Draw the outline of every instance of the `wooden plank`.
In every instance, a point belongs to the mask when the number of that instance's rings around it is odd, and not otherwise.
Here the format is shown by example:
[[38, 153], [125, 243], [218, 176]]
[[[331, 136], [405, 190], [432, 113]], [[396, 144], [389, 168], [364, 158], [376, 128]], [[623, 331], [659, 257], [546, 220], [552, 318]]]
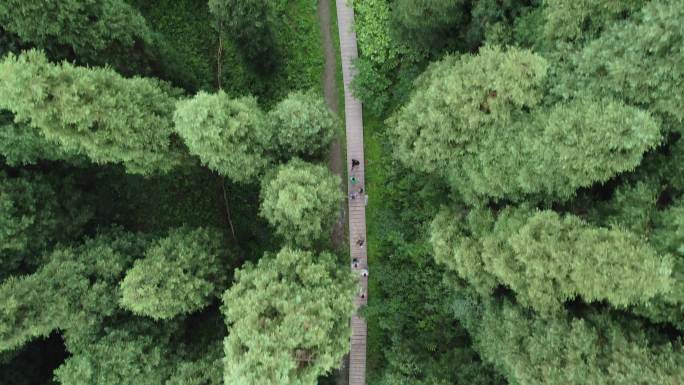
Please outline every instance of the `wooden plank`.
[[[358, 183], [352, 185], [348, 180], [348, 193], [358, 193], [358, 189], [365, 186], [365, 170], [363, 142], [362, 105], [353, 95], [349, 86], [357, 71], [352, 64], [358, 56], [356, 36], [353, 28], [354, 20], [353, 8], [347, 4], [349, 0], [336, 0], [344, 88], [347, 150], [347, 163], [348, 175], [357, 179]], [[360, 194], [357, 198], [348, 200], [349, 218], [349, 244], [351, 257], [359, 259], [359, 268], [354, 271], [359, 274], [359, 282], [360, 290], [364, 297], [357, 297], [354, 302], [358, 307], [367, 304], [367, 279], [360, 275], [360, 268], [367, 269], [365, 203], [364, 196]], [[365, 385], [366, 372], [366, 345], [367, 325], [364, 319], [355, 314], [351, 320], [352, 335], [350, 341], [349, 370], [349, 385]], [[352, 169], [351, 165], [352, 159], [358, 160], [360, 164]], [[356, 243], [360, 239], [364, 239], [363, 248]]]

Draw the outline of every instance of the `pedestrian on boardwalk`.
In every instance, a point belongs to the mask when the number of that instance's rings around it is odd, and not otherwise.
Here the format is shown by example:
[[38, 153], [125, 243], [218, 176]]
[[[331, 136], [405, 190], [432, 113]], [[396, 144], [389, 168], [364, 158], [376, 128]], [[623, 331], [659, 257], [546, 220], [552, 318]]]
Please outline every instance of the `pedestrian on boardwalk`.
[[352, 265], [353, 269], [357, 269], [359, 266], [358, 262], [358, 258], [353, 258], [352, 263]]
[[349, 196], [350, 200], [355, 200], [356, 196], [356, 195], [357, 194], [352, 192]]
[[354, 185], [358, 184], [359, 182], [359, 181], [356, 177], [352, 176], [350, 179], [351, 184]]
[[368, 270], [366, 269], [362, 269], [360, 275], [363, 277], [368, 277]]
[[364, 193], [364, 189], [362, 186], [359, 190], [359, 194], [363, 194]]
[[355, 166], [356, 167], [360, 165], [360, 162], [357, 160], [352, 158], [351, 163], [351, 167], [353, 170]]
[[357, 240], [357, 242], [356, 242], [358, 246], [363, 247], [365, 241], [362, 237], [361, 239]]

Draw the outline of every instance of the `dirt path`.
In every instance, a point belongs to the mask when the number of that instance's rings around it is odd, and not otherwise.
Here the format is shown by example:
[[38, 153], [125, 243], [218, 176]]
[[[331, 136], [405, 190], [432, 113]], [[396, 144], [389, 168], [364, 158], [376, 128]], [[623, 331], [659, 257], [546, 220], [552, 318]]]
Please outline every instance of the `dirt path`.
[[[337, 68], [336, 57], [337, 57], [333, 42], [333, 36], [331, 30], [331, 0], [319, 0], [318, 5], [318, 15], [323, 47], [325, 61], [322, 81], [324, 94], [327, 103], [333, 112], [338, 113], [339, 107], [339, 99], [335, 72]], [[330, 156], [329, 167], [334, 174], [338, 175], [344, 180], [344, 168], [340, 140], [336, 137], [330, 148]], [[338, 249], [344, 245], [345, 237], [344, 231], [345, 219], [345, 206], [342, 202], [340, 206], [340, 214], [336, 223], [333, 229], [332, 240], [334, 249]]]
[[[331, 0], [318, 0], [318, 16], [325, 61], [322, 82], [325, 99], [331, 110], [338, 114], [339, 112], [339, 96], [336, 80], [336, 76], [335, 72], [337, 68], [335, 47], [332, 40], [334, 36], [331, 30]], [[339, 138], [336, 136], [330, 147], [330, 154], [329, 167], [332, 172], [340, 177], [344, 182], [345, 178], [343, 164], [341, 145]], [[335, 250], [345, 246], [345, 237], [344, 228], [346, 221], [346, 205], [343, 201], [340, 205], [340, 213], [337, 221], [334, 226], [332, 234], [332, 243]], [[348, 376], [348, 355], [343, 360], [342, 366], [336, 372], [334, 377], [337, 385], [347, 385], [349, 381]], [[346, 193], [346, 189], [341, 185], [341, 189]]]

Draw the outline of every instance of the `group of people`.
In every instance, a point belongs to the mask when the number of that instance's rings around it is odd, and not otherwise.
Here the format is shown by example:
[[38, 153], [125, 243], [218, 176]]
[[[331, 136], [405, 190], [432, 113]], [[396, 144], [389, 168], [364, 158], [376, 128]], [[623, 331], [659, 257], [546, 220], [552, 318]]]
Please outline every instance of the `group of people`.
[[[365, 268], [359, 270], [361, 266], [359, 261], [358, 258], [353, 258], [352, 261], [352, 268], [356, 271], [358, 270], [360, 275], [361, 277], [366, 278], [368, 277], [368, 270]], [[366, 295], [365, 291], [361, 291], [358, 296], [362, 299], [366, 299]]]
[[[364, 194], [364, 190], [363, 185], [359, 186], [357, 191], [355, 186], [361, 182], [354, 174], [355, 168], [356, 170], [361, 163], [357, 160], [352, 158], [351, 163], [351, 173], [350, 182], [352, 186], [352, 191], [349, 195], [349, 200], [355, 200], [357, 197], [364, 196], [365, 204], [367, 204], [367, 195]], [[360, 269], [360, 263], [358, 258], [353, 258], [352, 263], [352, 267], [355, 271]], [[360, 238], [356, 241], [356, 245], [361, 248], [364, 248], [365, 238]], [[359, 272], [362, 277], [367, 278], [368, 276], [368, 270], [365, 268], [359, 270]], [[361, 299], [366, 299], [366, 293], [362, 291], [359, 295]]]
[[[354, 171], [360, 164], [359, 160], [353, 159], [351, 161], [351, 167], [352, 175], [350, 178], [350, 182], [352, 186], [355, 186], [360, 183], [360, 180], [354, 175]], [[367, 198], [364, 194], [364, 190], [363, 186], [358, 186], [358, 190], [354, 187], [352, 187], [352, 191], [349, 195], [349, 200], [354, 200], [358, 197], [363, 196]]]

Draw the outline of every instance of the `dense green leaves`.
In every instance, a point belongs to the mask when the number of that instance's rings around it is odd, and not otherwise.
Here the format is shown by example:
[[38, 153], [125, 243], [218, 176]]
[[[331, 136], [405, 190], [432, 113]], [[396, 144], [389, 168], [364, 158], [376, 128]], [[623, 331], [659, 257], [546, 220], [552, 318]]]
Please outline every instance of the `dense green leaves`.
[[5, 163], [9, 165], [23, 165], [36, 163], [40, 160], [56, 160], [68, 158], [68, 154], [63, 151], [58, 144], [47, 140], [41, 133], [40, 130], [27, 124], [18, 123], [14, 123], [12, 115], [8, 113], [6, 114], [0, 114], [0, 153], [4, 158]]
[[469, 202], [506, 199], [521, 200], [534, 194], [566, 200], [579, 188], [606, 181], [620, 172], [632, 170], [639, 164], [644, 153], [660, 142], [660, 127], [648, 113], [609, 99], [596, 99], [587, 95], [578, 95], [577, 99], [547, 108], [538, 105], [547, 64], [542, 58], [527, 51], [490, 49], [485, 48], [476, 56], [451, 57], [431, 67], [416, 83], [417, 90], [408, 103], [390, 121], [395, 137], [398, 159], [418, 170], [439, 173], [448, 177], [452, 185]]
[[134, 259], [142, 254], [147, 241], [145, 237], [137, 235], [121, 233], [117, 231], [88, 240], [81, 246], [69, 248], [60, 248], [49, 255], [49, 262], [33, 274], [20, 277], [11, 277], [0, 284], [0, 351], [16, 348], [33, 338], [47, 335], [55, 329], [68, 330], [87, 330], [98, 325], [104, 318], [110, 316], [116, 312], [119, 294], [117, 288], [117, 284]]
[[484, 358], [495, 365], [506, 377], [511, 384], [575, 384], [580, 385], [657, 384], [675, 385], [681, 383], [684, 353], [680, 344], [651, 340], [647, 326], [637, 321], [622, 321], [610, 315], [591, 312], [584, 318], [572, 318], [565, 314], [557, 318], [545, 319], [528, 314], [509, 302], [495, 303], [489, 301], [482, 305], [466, 307], [459, 313], [474, 339], [476, 347]]
[[55, 378], [61, 385], [83, 385], [96, 383], [104, 385], [163, 384], [165, 378], [169, 376], [172, 362], [166, 344], [168, 337], [163, 335], [165, 330], [154, 329], [152, 325], [147, 325], [142, 331], [122, 329], [108, 331], [105, 335], [83, 344], [71, 343], [70, 349], [73, 355], [66, 360], [64, 364], [55, 370]]
[[280, 152], [286, 157], [297, 156], [312, 156], [321, 155], [327, 149], [339, 124], [338, 118], [333, 114], [322, 97], [312, 90], [308, 92], [292, 92], [288, 97], [281, 101], [268, 113], [269, 121], [273, 134], [273, 138], [277, 144]]
[[248, 182], [262, 173], [270, 162], [270, 158], [264, 148], [271, 140], [266, 117], [252, 97], [233, 99], [220, 90], [217, 94], [199, 93], [192, 99], [179, 102], [174, 116], [175, 128], [187, 145], [191, 153], [197, 155], [203, 163], [220, 174], [228, 177], [237, 182]]
[[353, 310], [352, 298], [356, 291], [356, 285], [350, 273], [337, 267], [334, 256], [328, 253], [314, 254], [306, 251], [284, 248], [276, 256], [264, 256], [256, 266], [248, 265], [236, 272], [234, 285], [223, 295], [224, 311], [229, 329], [229, 334], [225, 341], [225, 384], [297, 385], [301, 384], [314, 385], [318, 376], [336, 367], [349, 348], [350, 328], [348, 319]]
[[156, 80], [139, 78], [126, 79], [109, 69], [94, 69], [75, 67], [67, 63], [55, 65], [48, 62], [44, 54], [37, 51], [28, 51], [17, 57], [10, 55], [0, 63], [0, 107], [12, 111], [17, 122], [25, 122], [38, 129], [45, 138], [58, 143], [65, 152], [84, 154], [96, 163], [122, 163], [129, 172], [144, 174], [169, 171], [176, 164], [178, 155], [173, 151], [171, 140], [173, 107], [175, 102], [167, 87]]
[[0, 253], [2, 264], [0, 268], [0, 280], [8, 274], [29, 271], [41, 265], [44, 254], [57, 242], [68, 242], [82, 233], [82, 227], [91, 217], [92, 213], [89, 207], [80, 199], [81, 195], [70, 180], [61, 180], [63, 191], [55, 190], [48, 177], [38, 175], [24, 174], [18, 177], [11, 177], [0, 170]]
[[619, 23], [585, 47], [577, 59], [579, 72], [583, 77], [580, 87], [597, 88], [599, 92], [603, 92], [623, 98], [629, 102], [643, 107], [664, 117], [679, 129], [684, 118], [684, 96], [681, 91], [684, 86], [684, 49], [682, 45], [684, 38], [684, 0], [656, 0], [646, 5], [639, 16], [630, 21]]
[[[623, 230], [591, 227], [577, 217], [570, 215], [562, 217], [551, 211], [531, 211], [524, 208], [502, 210], [495, 220], [489, 210], [472, 210], [465, 219], [443, 211], [433, 223], [432, 243], [435, 249], [435, 258], [458, 272], [460, 276], [470, 282], [483, 294], [489, 295], [497, 285], [503, 284], [514, 291], [519, 302], [541, 312], [551, 312], [560, 309], [562, 303], [580, 296], [588, 302], [605, 300], [614, 306], [622, 308], [632, 304], [643, 304], [658, 294], [667, 294], [671, 288], [672, 260], [658, 255], [643, 239]], [[465, 221], [460, 229], [456, 222]]]
[[582, 0], [569, 2], [561, 0], [544, 0], [544, 15], [546, 20], [544, 31], [548, 39], [563, 41], [571, 41], [595, 37], [605, 25], [641, 7], [647, 1], [643, 0]]
[[540, 109], [533, 115], [504, 127], [500, 127], [485, 134], [472, 153], [453, 159], [448, 177], [452, 185], [469, 201], [478, 201], [486, 198], [520, 200], [533, 194], [564, 200], [571, 198], [577, 189], [606, 181], [619, 173], [633, 170], [641, 162], [643, 154], [660, 142], [659, 126], [649, 114], [638, 109], [610, 100], [579, 99], [572, 102], [557, 104], [549, 110]]
[[270, 69], [275, 59], [275, 43], [271, 29], [273, 22], [276, 0], [209, 0], [208, 4], [211, 12], [217, 19], [224, 29], [226, 34], [234, 38], [241, 47], [244, 55], [255, 65], [263, 70]]
[[168, 236], [158, 241], [146, 251], [144, 258], [136, 261], [121, 283], [122, 296], [121, 305], [137, 314], [159, 319], [167, 319], [183, 313], [189, 313], [200, 309], [208, 305], [212, 296], [221, 292], [223, 288], [225, 261], [221, 256], [222, 236], [217, 230], [180, 228], [170, 232]]
[[335, 215], [338, 211], [342, 195], [340, 188], [340, 178], [332, 173], [324, 166], [309, 164], [298, 159], [294, 159], [287, 164], [280, 167], [272, 178], [264, 180], [261, 196], [262, 200], [260, 215], [264, 217], [275, 228], [275, 232], [294, 245], [309, 246], [315, 241], [328, 234], [335, 220]]
[[419, 170], [433, 172], [444, 168], [454, 159], [475, 151], [481, 136], [493, 131], [505, 129], [523, 109], [537, 105], [541, 96], [539, 89], [546, 73], [547, 64], [544, 59], [528, 51], [513, 49], [504, 52], [499, 48], [484, 48], [478, 56], [449, 57], [433, 65], [416, 82], [416, 90], [410, 101], [390, 121], [396, 140], [396, 155], [405, 163]]
[[403, 41], [418, 47], [439, 48], [448, 42], [447, 36], [455, 32], [464, 18], [464, 0], [398, 0], [393, 2], [392, 15], [394, 27]]
[[[0, 25], [19, 36], [23, 42], [36, 44], [41, 47], [47, 47], [55, 43], [70, 47], [77, 56], [90, 61], [105, 62], [102, 53], [123, 53], [127, 49], [132, 49], [135, 45], [150, 44], [152, 39], [151, 33], [143, 17], [126, 2], [121, 0], [92, 0], [88, 1], [70, 0], [45, 0], [35, 1], [7, 0], [0, 3]], [[113, 60], [118, 62], [122, 59], [111, 55]]]

